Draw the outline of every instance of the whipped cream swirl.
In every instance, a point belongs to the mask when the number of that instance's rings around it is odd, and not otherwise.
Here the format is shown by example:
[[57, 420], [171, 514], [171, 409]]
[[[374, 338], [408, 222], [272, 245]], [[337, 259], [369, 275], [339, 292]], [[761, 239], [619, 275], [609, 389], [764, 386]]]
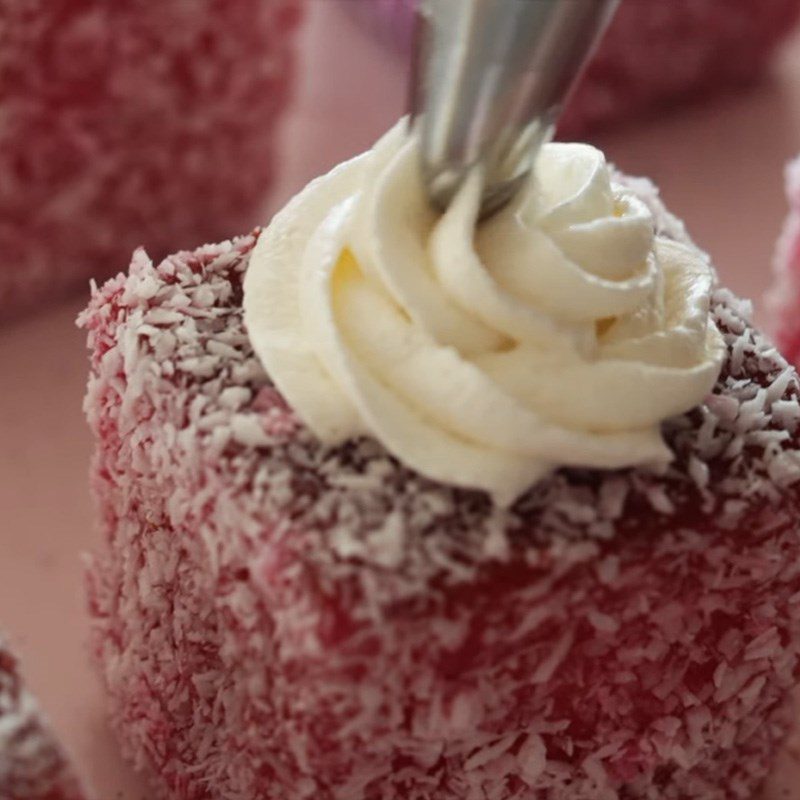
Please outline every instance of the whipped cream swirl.
[[725, 347], [708, 311], [713, 274], [705, 256], [694, 248], [655, 236], [652, 215], [637, 197], [613, 182], [602, 152], [585, 144], [549, 144], [542, 149], [534, 175], [512, 203], [487, 221], [477, 223], [482, 176], [475, 170], [444, 215], [435, 213], [427, 203], [420, 178], [418, 144], [402, 121], [370, 151], [311, 183], [277, 215], [255, 248], [245, 280], [245, 321], [255, 349], [275, 383], [306, 424], [326, 443], [335, 444], [356, 436], [374, 436], [401, 462], [436, 481], [488, 491], [499, 504], [508, 505], [533, 483], [559, 466], [613, 468], [669, 462], [672, 454], [661, 437], [660, 422], [696, 406], [713, 387], [721, 367]]

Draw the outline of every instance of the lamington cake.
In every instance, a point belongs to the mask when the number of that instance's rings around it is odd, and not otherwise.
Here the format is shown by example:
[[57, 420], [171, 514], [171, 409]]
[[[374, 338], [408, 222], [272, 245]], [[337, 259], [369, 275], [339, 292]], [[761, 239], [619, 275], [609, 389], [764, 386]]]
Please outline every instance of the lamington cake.
[[[87, 0], [0, 0], [4, 44], [0, 50], [0, 218], [0, 323], [92, 277], [108, 277], [110, 265], [125, 263], [134, 247], [144, 243], [154, 255], [164, 256], [176, 247], [228, 236], [255, 224], [274, 172], [273, 133], [288, 101], [291, 86], [293, 42], [302, 0], [163, 0], [159, 2]], [[219, 178], [241, 172], [235, 182]]]
[[24, 685], [17, 661], [4, 639], [0, 638], [0, 797], [4, 800], [84, 800], [85, 795], [69, 764], [64, 751], [54, 738], [35, 701]]
[[786, 181], [786, 193], [790, 209], [777, 244], [774, 263], [774, 278], [767, 296], [767, 303], [770, 313], [771, 331], [784, 355], [795, 365], [800, 361], [800, 315], [797, 310], [800, 306], [800, 157], [787, 164], [785, 175]]
[[[622, 0], [619, 10], [593, 61], [586, 71], [561, 122], [561, 135], [569, 137], [622, 121], [628, 121], [671, 105], [721, 90], [730, 90], [749, 85], [761, 75], [776, 46], [791, 32], [800, 13], [799, 0], [671, 0], [667, 4], [642, 0]], [[345, 5], [382, 36], [407, 50], [411, 45], [414, 8], [423, 0], [356, 0]]]
[[130, 760], [151, 776], [158, 796], [179, 800], [743, 800], [756, 796], [789, 733], [800, 646], [800, 409], [797, 373], [750, 323], [750, 307], [718, 283], [707, 258], [662, 204], [652, 183], [612, 172], [599, 152], [585, 145], [547, 145], [522, 198], [474, 230], [480, 186], [473, 175], [441, 219], [426, 207], [416, 170], [415, 144], [400, 125], [367, 154], [311, 184], [264, 230], [154, 262], [139, 249], [127, 271], [96, 289], [79, 322], [88, 332], [92, 369], [84, 408], [97, 441], [91, 482], [106, 543], [87, 570], [95, 659], [108, 693], [111, 717]]

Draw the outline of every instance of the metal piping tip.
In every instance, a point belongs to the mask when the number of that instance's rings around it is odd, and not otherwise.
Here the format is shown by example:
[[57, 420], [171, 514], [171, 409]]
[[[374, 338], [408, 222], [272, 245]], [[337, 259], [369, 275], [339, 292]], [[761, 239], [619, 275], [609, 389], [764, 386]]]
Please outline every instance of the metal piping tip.
[[411, 117], [420, 134], [423, 178], [431, 202], [441, 210], [448, 206], [470, 169], [481, 163], [485, 175], [482, 215], [489, 215], [507, 203], [530, 174], [540, 146], [550, 140], [567, 95], [614, 12], [619, 0], [421, 0], [417, 19], [412, 76]]

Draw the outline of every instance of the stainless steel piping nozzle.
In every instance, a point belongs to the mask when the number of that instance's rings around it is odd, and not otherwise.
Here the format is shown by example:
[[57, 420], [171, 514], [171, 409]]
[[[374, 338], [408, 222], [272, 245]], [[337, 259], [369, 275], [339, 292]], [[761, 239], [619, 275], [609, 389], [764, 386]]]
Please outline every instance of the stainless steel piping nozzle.
[[485, 171], [482, 210], [486, 216], [507, 202], [530, 171], [540, 146], [549, 139], [569, 91], [620, 0], [421, 0], [414, 52], [411, 107], [412, 123], [420, 128], [423, 178], [431, 201], [442, 210], [449, 204], [468, 170], [481, 163]]

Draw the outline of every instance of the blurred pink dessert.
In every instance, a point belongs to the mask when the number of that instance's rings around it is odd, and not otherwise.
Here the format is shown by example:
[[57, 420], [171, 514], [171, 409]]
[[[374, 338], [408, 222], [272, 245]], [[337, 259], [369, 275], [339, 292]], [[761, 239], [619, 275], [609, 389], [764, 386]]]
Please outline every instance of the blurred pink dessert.
[[[650, 296], [640, 311], [613, 320], [601, 309], [596, 323], [558, 329], [579, 332], [578, 351], [600, 336], [612, 385], [577, 356], [526, 349], [551, 375], [531, 391], [570, 380], [568, 363], [586, 378], [548, 412], [555, 417], [617, 387], [619, 375], [645, 375], [638, 383], [662, 385], [684, 411], [634, 430], [543, 432], [513, 423], [522, 411], [478, 413], [493, 389], [470, 394], [470, 380], [497, 379], [516, 350], [505, 337], [481, 343], [481, 331], [449, 322], [437, 336], [469, 334], [479, 378], [453, 345], [438, 349], [414, 331], [416, 313], [395, 313], [374, 293], [388, 261], [414, 254], [422, 230], [441, 268], [470, 228], [461, 224], [470, 188], [437, 223], [413, 186], [414, 153], [395, 149], [397, 130], [368, 154], [312, 184], [264, 231], [153, 262], [140, 249], [128, 271], [96, 291], [80, 322], [90, 332], [91, 372], [85, 409], [97, 442], [91, 477], [106, 541], [89, 569], [94, 654], [109, 693], [113, 723], [135, 764], [151, 773], [163, 797], [346, 800], [598, 800], [743, 800], [754, 797], [789, 732], [800, 649], [800, 430], [797, 374], [750, 323], [748, 306], [713, 282], [711, 267], [660, 202], [650, 182], [610, 175], [597, 151], [578, 145], [550, 145], [538, 176], [566, 193], [564, 163], [580, 186], [541, 223], [558, 246], [558, 270], [604, 295]], [[486, 284], [477, 297], [517, 311], [499, 322], [548, 336], [544, 317]], [[492, 236], [516, 218], [502, 213], [477, 230], [480, 254], [501, 256], [496, 275], [513, 269], [513, 255]], [[404, 404], [428, 389], [470, 397], [411, 420]], [[549, 437], [580, 454], [567, 468], [548, 463]], [[451, 430], [466, 416], [481, 433], [454, 445]], [[369, 262], [374, 240], [357, 232], [380, 231], [386, 263]], [[315, 325], [341, 324], [333, 336], [321, 339]], [[418, 385], [415, 372], [425, 363], [438, 368]], [[387, 347], [393, 356], [374, 365], [369, 353]], [[309, 328], [293, 327], [307, 302]], [[662, 289], [669, 313], [656, 323]], [[417, 274], [406, 260], [396, 280]], [[643, 386], [642, 402], [663, 403]], [[385, 371], [379, 383], [365, 377], [373, 368]], [[668, 343], [680, 339], [677, 362]], [[669, 459], [656, 470], [649, 457]]]
[[771, 331], [775, 337], [778, 345], [788, 360], [797, 365], [800, 361], [800, 285], [800, 157], [786, 166], [786, 192], [790, 209], [776, 248], [774, 267], [775, 274], [773, 284], [767, 296], [767, 304], [771, 314]]
[[[762, 72], [776, 45], [790, 33], [800, 13], [799, 0], [677, 0], [650, 2], [646, 0], [622, 0], [621, 6], [606, 36], [573, 96], [561, 121], [560, 134], [569, 137], [581, 136], [591, 129], [630, 119], [718, 90], [733, 89], [753, 83]], [[387, 39], [393, 39], [405, 48], [410, 46], [416, 0], [357, 0], [346, 4]]]
[[74, 775], [63, 750], [53, 737], [34, 700], [23, 684], [17, 661], [0, 637], [0, 797], [4, 800], [84, 800], [84, 793]]
[[149, 4], [134, 0], [35, 0], [23, 3], [0, 0], [4, 42], [0, 51], [0, 147], [0, 321], [93, 276], [103, 277], [127, 260], [132, 249], [141, 244], [162, 255], [174, 247], [225, 236], [254, 223], [274, 173], [274, 130], [288, 99], [292, 69], [292, 42], [301, 0], [166, 0]]

